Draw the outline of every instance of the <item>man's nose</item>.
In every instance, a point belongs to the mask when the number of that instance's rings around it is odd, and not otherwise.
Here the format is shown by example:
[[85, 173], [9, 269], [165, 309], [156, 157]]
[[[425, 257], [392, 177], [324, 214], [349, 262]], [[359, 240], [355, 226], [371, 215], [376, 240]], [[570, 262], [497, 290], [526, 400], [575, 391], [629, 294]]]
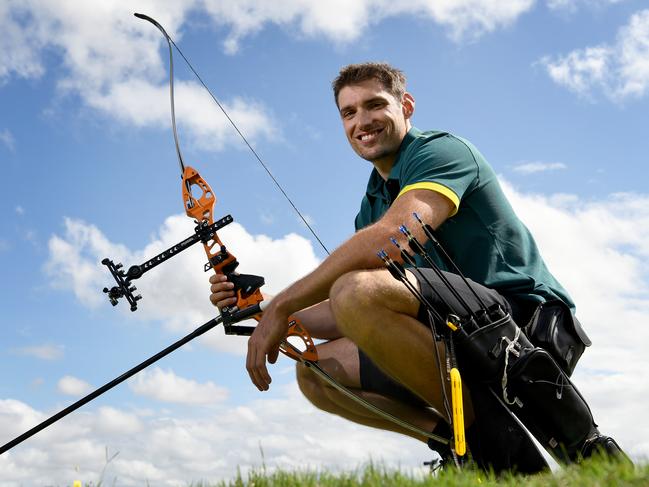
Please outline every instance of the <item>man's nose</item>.
[[373, 118], [371, 112], [367, 110], [360, 110], [358, 113], [358, 119], [360, 128], [363, 128], [372, 124], [373, 120]]

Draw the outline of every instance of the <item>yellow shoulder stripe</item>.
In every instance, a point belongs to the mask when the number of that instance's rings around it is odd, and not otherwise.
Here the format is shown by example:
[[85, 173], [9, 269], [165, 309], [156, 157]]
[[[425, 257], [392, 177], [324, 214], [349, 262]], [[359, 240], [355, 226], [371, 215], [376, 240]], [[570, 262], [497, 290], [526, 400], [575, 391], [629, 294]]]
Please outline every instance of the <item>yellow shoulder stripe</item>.
[[454, 208], [449, 217], [454, 215], [458, 212], [460, 202], [459, 198], [454, 191], [447, 187], [438, 183], [432, 182], [419, 182], [403, 187], [397, 197], [397, 198], [409, 191], [417, 189], [422, 189], [431, 190], [441, 194], [451, 201], [454, 207]]

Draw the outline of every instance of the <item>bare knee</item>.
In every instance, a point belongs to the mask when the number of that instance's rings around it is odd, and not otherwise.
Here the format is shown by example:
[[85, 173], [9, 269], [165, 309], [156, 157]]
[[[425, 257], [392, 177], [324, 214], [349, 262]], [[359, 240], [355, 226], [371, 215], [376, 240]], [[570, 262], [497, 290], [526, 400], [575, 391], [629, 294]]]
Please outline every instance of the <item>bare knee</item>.
[[380, 303], [375, 299], [377, 295], [374, 285], [375, 281], [372, 277], [373, 271], [355, 271], [345, 274], [337, 279], [330, 291], [330, 298], [331, 308], [340, 332], [345, 336], [355, 340], [362, 331], [363, 324], [359, 318], [371, 310], [375, 312]]
[[330, 291], [330, 301], [334, 314], [339, 313], [359, 302], [354, 297], [357, 293], [360, 301], [362, 292], [365, 287], [364, 271], [353, 271], [342, 275], [333, 284]]

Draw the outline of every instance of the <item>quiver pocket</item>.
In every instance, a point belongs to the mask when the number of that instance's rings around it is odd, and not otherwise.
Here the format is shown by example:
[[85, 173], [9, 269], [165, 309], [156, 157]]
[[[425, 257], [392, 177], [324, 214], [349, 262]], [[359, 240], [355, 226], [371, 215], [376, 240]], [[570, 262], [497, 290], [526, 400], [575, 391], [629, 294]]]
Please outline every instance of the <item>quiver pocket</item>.
[[471, 379], [486, 383], [492, 383], [501, 380], [505, 366], [508, 347], [512, 342], [516, 342], [514, 356], [524, 349], [532, 349], [533, 345], [508, 314], [487, 325], [482, 327], [467, 336], [460, 337], [456, 339], [458, 359], [462, 372], [466, 371]]
[[591, 345], [591, 342], [577, 319], [572, 313], [569, 307], [562, 300], [551, 300], [539, 304], [527, 325], [524, 328], [525, 333], [531, 342], [535, 345], [546, 350], [550, 354], [565, 373], [570, 376], [586, 347]]

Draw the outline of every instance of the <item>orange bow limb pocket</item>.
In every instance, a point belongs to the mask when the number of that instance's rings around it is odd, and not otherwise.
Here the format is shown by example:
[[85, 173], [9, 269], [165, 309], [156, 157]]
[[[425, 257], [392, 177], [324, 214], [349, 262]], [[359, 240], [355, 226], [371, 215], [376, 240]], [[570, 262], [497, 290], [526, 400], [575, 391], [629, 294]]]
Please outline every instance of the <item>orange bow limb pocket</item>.
[[189, 166], [185, 166], [182, 178], [182, 193], [185, 210], [187, 215], [197, 221], [208, 220], [211, 224], [214, 205], [216, 201], [213, 191], [209, 185], [200, 175], [195, 169]]
[[[184, 207], [187, 215], [195, 220], [197, 224], [211, 225], [213, 221], [213, 211], [216, 200], [214, 193], [209, 185], [194, 168], [185, 165], [182, 177], [182, 194]], [[228, 252], [216, 233], [216, 232], [203, 238], [204, 248], [208, 258], [208, 262], [205, 266], [205, 271], [212, 268], [218, 273], [229, 274], [233, 272], [238, 265], [236, 257]]]
[[299, 362], [308, 361], [317, 362], [318, 356], [316, 348], [312, 338], [306, 330], [296, 318], [289, 317], [290, 321], [287, 336], [280, 346], [280, 351], [286, 356]]
[[[299, 362], [310, 361], [315, 363], [318, 359], [318, 354], [313, 340], [308, 332], [298, 320], [289, 316], [289, 324], [286, 337], [280, 345], [280, 351], [288, 357]], [[226, 309], [222, 311], [223, 324], [226, 335], [250, 336], [255, 330], [255, 326], [238, 325], [234, 324], [251, 318], [257, 321], [261, 320], [263, 312], [263, 305], [259, 303], [245, 309], [237, 310], [233, 312]]]

